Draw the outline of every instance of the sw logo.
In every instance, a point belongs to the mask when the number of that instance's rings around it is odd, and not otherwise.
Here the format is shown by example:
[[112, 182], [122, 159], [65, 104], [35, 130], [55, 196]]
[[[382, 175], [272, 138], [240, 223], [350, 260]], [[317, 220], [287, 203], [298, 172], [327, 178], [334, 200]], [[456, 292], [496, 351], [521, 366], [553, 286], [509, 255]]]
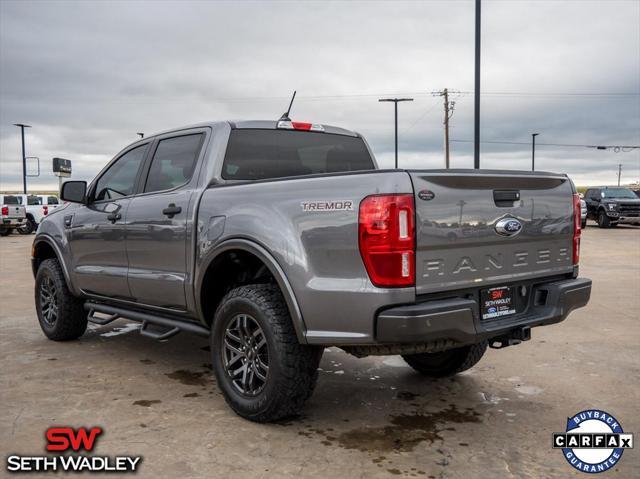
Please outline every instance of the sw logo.
[[633, 434], [624, 433], [619, 421], [605, 411], [597, 410], [585, 410], [567, 419], [566, 432], [553, 434], [553, 449], [562, 449], [565, 458], [571, 466], [580, 471], [588, 473], [600, 473], [610, 469], [620, 460], [624, 450], [633, 448]]
[[48, 451], [66, 451], [70, 449], [76, 452], [82, 449], [89, 451], [93, 450], [97, 437], [104, 431], [99, 427], [94, 427], [89, 430], [86, 428], [79, 428], [76, 430], [70, 427], [51, 427], [46, 432], [46, 438], [48, 442], [46, 449]]
[[135, 472], [141, 461], [141, 456], [118, 456], [112, 457], [77, 454], [81, 451], [92, 452], [96, 446], [98, 438], [104, 431], [101, 427], [86, 428], [82, 427], [75, 429], [71, 427], [61, 427], [57, 426], [48, 428], [45, 434], [47, 442], [45, 449], [50, 453], [66, 453], [65, 455], [29, 456], [10, 455], [7, 459], [6, 471], [11, 472], [55, 472], [59, 471], [70, 472]]
[[493, 300], [500, 299], [502, 298], [504, 294], [504, 290], [493, 290], [495, 291], [491, 291], [491, 299]]

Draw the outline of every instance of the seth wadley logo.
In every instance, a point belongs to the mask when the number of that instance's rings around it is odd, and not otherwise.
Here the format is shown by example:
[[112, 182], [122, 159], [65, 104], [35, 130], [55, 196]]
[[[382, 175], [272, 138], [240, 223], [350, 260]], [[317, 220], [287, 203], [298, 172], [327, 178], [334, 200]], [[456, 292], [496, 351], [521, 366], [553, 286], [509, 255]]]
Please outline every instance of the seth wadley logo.
[[[6, 471], [15, 473], [28, 472], [55, 472], [59, 471], [70, 472], [135, 472], [143, 459], [139, 456], [117, 456], [113, 457], [78, 454], [70, 454], [66, 455], [31, 456], [11, 455], [7, 457]], [[95, 448], [98, 437], [103, 433], [103, 429], [99, 427], [73, 429], [72, 427], [52, 427], [46, 430], [45, 437], [47, 441], [46, 450], [50, 453], [79, 453], [82, 449], [90, 453]]]
[[584, 410], [567, 419], [566, 429], [564, 433], [553, 433], [553, 449], [562, 449], [563, 455], [570, 465], [581, 472], [592, 473], [600, 473], [610, 469], [620, 460], [624, 450], [633, 448], [633, 434], [623, 432], [622, 426], [616, 418], [603, 410]]

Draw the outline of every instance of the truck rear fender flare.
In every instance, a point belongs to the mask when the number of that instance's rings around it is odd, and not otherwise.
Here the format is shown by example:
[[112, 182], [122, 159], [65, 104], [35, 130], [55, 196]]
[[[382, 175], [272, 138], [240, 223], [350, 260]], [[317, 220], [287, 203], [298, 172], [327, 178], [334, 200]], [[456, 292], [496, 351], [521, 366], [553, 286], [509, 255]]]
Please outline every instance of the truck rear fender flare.
[[230, 250], [240, 250], [252, 254], [262, 261], [275, 279], [286, 302], [296, 333], [298, 339], [301, 344], [306, 344], [306, 329], [300, 309], [293, 290], [282, 267], [264, 247], [253, 241], [241, 238], [226, 240], [210, 251], [202, 262], [197, 275], [196, 288], [196, 302], [198, 315], [204, 324], [206, 321], [199, 298], [205, 275], [213, 262], [221, 255]]

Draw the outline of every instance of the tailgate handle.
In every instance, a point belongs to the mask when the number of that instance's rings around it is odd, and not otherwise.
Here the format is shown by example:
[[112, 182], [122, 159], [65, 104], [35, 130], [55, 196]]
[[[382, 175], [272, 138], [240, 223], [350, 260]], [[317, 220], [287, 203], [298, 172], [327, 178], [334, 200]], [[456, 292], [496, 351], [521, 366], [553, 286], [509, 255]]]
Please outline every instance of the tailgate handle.
[[516, 201], [520, 200], [520, 190], [494, 190], [493, 195], [496, 206], [501, 207], [512, 207]]

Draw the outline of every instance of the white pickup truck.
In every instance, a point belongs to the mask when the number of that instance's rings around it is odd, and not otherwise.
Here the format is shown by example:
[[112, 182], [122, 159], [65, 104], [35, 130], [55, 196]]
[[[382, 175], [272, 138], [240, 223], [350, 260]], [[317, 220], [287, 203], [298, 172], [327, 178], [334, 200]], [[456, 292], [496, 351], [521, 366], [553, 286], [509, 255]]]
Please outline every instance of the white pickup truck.
[[21, 206], [19, 197], [16, 195], [0, 194], [0, 214], [1, 218], [0, 227], [0, 236], [7, 236], [15, 229], [22, 227], [26, 220], [25, 206]]
[[20, 204], [24, 206], [26, 211], [26, 219], [23, 225], [18, 230], [19, 233], [24, 234], [30, 234], [35, 231], [40, 223], [45, 217], [59, 206], [60, 202], [57, 196], [53, 195], [37, 195], [17, 194]]

